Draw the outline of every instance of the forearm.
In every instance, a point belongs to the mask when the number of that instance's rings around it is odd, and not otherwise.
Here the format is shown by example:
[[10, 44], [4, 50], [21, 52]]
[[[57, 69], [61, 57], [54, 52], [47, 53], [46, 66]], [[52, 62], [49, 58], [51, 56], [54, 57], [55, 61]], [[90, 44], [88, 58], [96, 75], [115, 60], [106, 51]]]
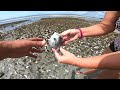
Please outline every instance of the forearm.
[[113, 31], [114, 31], [116, 23], [116, 22], [120, 16], [120, 12], [118, 11], [108, 11], [106, 12], [104, 17], [100, 23], [89, 27], [83, 28], [81, 28], [81, 29], [83, 33], [84, 38], [85, 37], [98, 36], [107, 34]]
[[99, 56], [90, 57], [86, 58], [77, 58], [76, 60], [76, 64], [75, 65], [83, 68], [87, 68], [102, 69], [120, 69], [120, 52], [114, 52], [112, 53], [106, 54]]
[[9, 51], [5, 48], [4, 43], [6, 41], [0, 41], [0, 60], [2, 60], [6, 58], [7, 58], [7, 51]]
[[110, 28], [110, 26], [106, 26], [101, 23], [99, 24], [88, 27], [84, 28], [81, 28], [83, 35], [83, 37], [89, 37], [100, 36], [113, 32], [115, 28], [115, 26], [111, 26]]

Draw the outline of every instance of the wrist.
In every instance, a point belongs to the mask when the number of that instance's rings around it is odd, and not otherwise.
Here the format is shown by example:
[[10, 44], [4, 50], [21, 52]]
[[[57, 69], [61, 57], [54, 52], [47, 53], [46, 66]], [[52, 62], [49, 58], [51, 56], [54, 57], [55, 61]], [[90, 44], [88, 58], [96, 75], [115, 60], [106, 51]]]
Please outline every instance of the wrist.
[[7, 48], [5, 46], [5, 41], [0, 41], [0, 60], [7, 58], [8, 54], [9, 49], [8, 51]]
[[0, 51], [0, 60], [2, 60], [6, 58], [7, 58], [6, 53], [1, 53]]
[[2, 60], [6, 58], [8, 58], [6, 54], [7, 53], [1, 54], [0, 52], [0, 60]]
[[85, 67], [84, 58], [80, 58], [78, 56], [75, 62], [76, 64], [74, 65], [82, 68], [84, 68]]
[[80, 39], [83, 38], [83, 33], [81, 29], [79, 28], [77, 28], [75, 29], [79, 31], [79, 36], [78, 36]]

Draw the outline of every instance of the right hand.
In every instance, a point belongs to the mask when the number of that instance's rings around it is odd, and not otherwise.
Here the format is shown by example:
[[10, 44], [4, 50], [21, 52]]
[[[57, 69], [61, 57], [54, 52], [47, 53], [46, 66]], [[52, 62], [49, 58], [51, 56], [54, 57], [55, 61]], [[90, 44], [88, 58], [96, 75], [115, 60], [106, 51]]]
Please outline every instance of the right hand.
[[46, 43], [46, 41], [44, 39], [40, 38], [29, 38], [27, 39], [16, 40], [6, 41], [1, 41], [0, 46], [0, 57], [3, 58], [9, 58], [7, 57], [12, 58], [19, 58], [25, 56], [29, 56], [35, 58], [36, 58], [38, 57], [33, 54], [34, 53], [42, 53], [43, 51], [42, 52], [41, 47], [43, 47]]
[[61, 33], [61, 35], [63, 39], [62, 45], [65, 45], [70, 42], [79, 38], [80, 37], [81, 37], [79, 32], [81, 32], [79, 30], [75, 29], [69, 29]]
[[62, 63], [72, 65], [77, 65], [78, 58], [73, 54], [60, 47], [60, 52], [63, 54], [58, 53], [58, 51], [56, 49], [52, 48], [52, 50], [55, 56], [59, 63]]

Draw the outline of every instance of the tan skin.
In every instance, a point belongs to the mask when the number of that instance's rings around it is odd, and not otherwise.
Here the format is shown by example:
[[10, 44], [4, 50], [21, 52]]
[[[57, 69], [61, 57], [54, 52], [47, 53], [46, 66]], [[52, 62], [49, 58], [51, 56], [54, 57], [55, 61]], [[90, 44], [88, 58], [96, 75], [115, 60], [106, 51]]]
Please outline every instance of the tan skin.
[[46, 41], [41, 38], [29, 38], [27, 39], [16, 40], [6, 41], [0, 41], [0, 59], [11, 58], [19, 58], [25, 56], [29, 56], [35, 58], [36, 58], [38, 57], [32, 54], [35, 53], [40, 53], [43, 51], [39, 49], [46, 44]]
[[[112, 52], [108, 47], [103, 54], [103, 55], [91, 57], [85, 58], [78, 58], [73, 54], [67, 51], [62, 48], [60, 48], [60, 50], [62, 53], [62, 55], [61, 55], [54, 49], [51, 50], [54, 52], [55, 56], [58, 61], [58, 62], [72, 65], [77, 66], [82, 68], [86, 68], [93, 69], [93, 71], [96, 69], [102, 69], [104, 70], [103, 73], [100, 74], [99, 77], [95, 77], [98, 79], [114, 78], [118, 78], [120, 67], [120, 54], [119, 50], [118, 52]], [[120, 16], [120, 12], [116, 11], [107, 11], [103, 19], [100, 23], [89, 27], [83, 28], [81, 28], [82, 33], [83, 31], [83, 36], [86, 37], [92, 37], [105, 35], [114, 31], [115, 29], [115, 25], [117, 20]], [[72, 29], [68, 29], [70, 30], [67, 30], [61, 33], [61, 34], [63, 38], [63, 45], [65, 45], [70, 42], [79, 38], [80, 37], [81, 37], [79, 33], [79, 30]]]

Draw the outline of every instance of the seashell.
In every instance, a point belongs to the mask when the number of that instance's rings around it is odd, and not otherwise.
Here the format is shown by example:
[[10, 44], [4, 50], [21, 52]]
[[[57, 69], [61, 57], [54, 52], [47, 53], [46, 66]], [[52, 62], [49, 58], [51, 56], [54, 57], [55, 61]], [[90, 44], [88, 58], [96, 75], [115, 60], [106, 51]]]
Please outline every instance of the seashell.
[[51, 37], [49, 40], [49, 43], [50, 47], [57, 49], [61, 46], [62, 42], [62, 38], [61, 35], [55, 32]]

